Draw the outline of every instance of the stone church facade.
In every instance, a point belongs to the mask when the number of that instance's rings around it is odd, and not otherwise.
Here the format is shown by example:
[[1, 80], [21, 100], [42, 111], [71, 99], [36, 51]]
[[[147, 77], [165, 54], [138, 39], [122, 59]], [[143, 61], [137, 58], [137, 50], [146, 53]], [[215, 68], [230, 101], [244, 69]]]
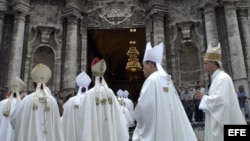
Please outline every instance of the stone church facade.
[[163, 66], [172, 77], [175, 83], [180, 86], [185, 85], [194, 85], [195, 80], [201, 80], [206, 85], [209, 81], [203, 69], [203, 59], [208, 43], [215, 47], [219, 42], [222, 48], [222, 60], [224, 70], [229, 73], [233, 80], [236, 87], [243, 84], [248, 92], [250, 81], [250, 4], [249, 0], [0, 0], [0, 85], [1, 99], [7, 91], [8, 80], [15, 76], [19, 76], [24, 80], [27, 85], [27, 91], [32, 91], [32, 81], [30, 75], [32, 69], [35, 64], [42, 62], [49, 66], [52, 71], [52, 78], [47, 85], [53, 90], [61, 90], [67, 94], [75, 89], [75, 78], [79, 72], [88, 68], [88, 52], [87, 48], [88, 40], [87, 31], [90, 29], [104, 29], [145, 28], [145, 40], [150, 41], [155, 45], [163, 41], [165, 46], [163, 61]]

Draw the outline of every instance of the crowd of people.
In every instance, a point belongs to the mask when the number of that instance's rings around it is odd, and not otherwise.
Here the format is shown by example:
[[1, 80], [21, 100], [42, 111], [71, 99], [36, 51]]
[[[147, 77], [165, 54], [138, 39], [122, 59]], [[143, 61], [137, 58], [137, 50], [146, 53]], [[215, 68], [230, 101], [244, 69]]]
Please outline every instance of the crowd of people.
[[[196, 81], [195, 85], [191, 87], [192, 86], [186, 86], [179, 88], [177, 88], [179, 96], [190, 122], [204, 122], [205, 118], [205, 113], [200, 109], [199, 108], [200, 100], [196, 99], [194, 96], [196, 90], [200, 90], [202, 92], [207, 95], [208, 93], [207, 87], [206, 89], [204, 85], [203, 86], [200, 80]], [[237, 95], [240, 107], [241, 110], [246, 119], [249, 118], [250, 111], [249, 110], [250, 105], [249, 102], [250, 99], [248, 98], [245, 90], [244, 85], [240, 85], [239, 87], [238, 85], [238, 90], [236, 87], [236, 95]]]
[[[211, 83], [207, 89], [201, 85], [201, 81], [197, 81], [195, 85], [192, 89], [187, 86], [181, 92], [175, 87], [170, 75], [161, 66], [164, 47], [162, 43], [152, 47], [150, 42], [147, 42], [143, 60], [143, 72], [146, 79], [142, 86], [136, 106], [129, 98], [129, 91], [120, 89], [116, 93], [109, 87], [104, 78], [104, 74], [106, 70], [106, 63], [104, 59], [94, 58], [91, 64], [91, 70], [93, 78], [91, 79], [87, 73], [83, 71], [75, 78], [78, 90], [74, 92], [66, 97], [59, 91], [52, 91], [45, 85], [51, 77], [51, 71], [45, 64], [37, 64], [33, 69], [31, 73], [31, 77], [34, 84], [35, 91], [29, 94], [23, 93], [26, 84], [18, 77], [13, 78], [8, 86], [9, 92], [6, 99], [0, 101], [0, 132], [1, 140], [6, 141], [112, 141], [153, 141], [198, 141], [190, 121], [205, 121], [205, 141], [223, 141], [223, 125], [230, 124], [238, 124], [247, 125], [244, 115], [249, 116], [249, 109], [246, 108], [246, 94], [242, 85], [237, 93], [235, 89], [231, 77], [223, 71], [221, 60], [221, 54], [220, 45], [213, 47], [209, 44], [204, 60], [204, 68], [206, 72], [211, 78]], [[129, 136], [129, 127], [135, 127], [132, 137]], [[90, 82], [93, 82], [94, 86], [89, 88]]]

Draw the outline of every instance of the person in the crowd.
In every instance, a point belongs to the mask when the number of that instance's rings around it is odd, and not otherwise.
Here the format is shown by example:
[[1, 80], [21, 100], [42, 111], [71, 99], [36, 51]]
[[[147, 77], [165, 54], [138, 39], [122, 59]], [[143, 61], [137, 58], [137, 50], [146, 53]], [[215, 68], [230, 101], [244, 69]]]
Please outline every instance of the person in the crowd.
[[64, 135], [66, 141], [80, 141], [84, 140], [82, 134], [84, 129], [83, 128], [84, 110], [79, 110], [85, 108], [79, 108], [85, 106], [84, 101], [85, 95], [87, 94], [89, 85], [91, 81], [91, 79], [86, 72], [83, 71], [77, 76], [75, 80], [78, 87], [78, 91], [76, 96], [71, 97], [63, 106], [64, 110], [62, 118], [62, 122]]
[[188, 117], [191, 123], [193, 121], [194, 105], [193, 97], [193, 93], [190, 91], [188, 86], [185, 86], [184, 89], [185, 90], [181, 92], [180, 98], [184, 108]]
[[120, 108], [120, 105], [112, 89], [109, 88], [104, 78], [104, 74], [106, 70], [106, 63], [104, 59], [94, 58], [91, 64], [92, 75], [94, 76], [94, 87], [90, 89], [85, 97], [84, 120], [84, 126], [83, 137], [85, 141], [128, 141], [129, 137], [128, 130], [126, 126], [126, 120]]
[[47, 83], [51, 77], [51, 71], [48, 66], [41, 63], [36, 65], [31, 72], [31, 77], [34, 83], [35, 88], [34, 92], [24, 97], [18, 104], [13, 112], [10, 117], [11, 124], [14, 130], [14, 140], [17, 141], [64, 141], [64, 139], [60, 117], [57, 103], [56, 99], [52, 95], [50, 89], [46, 86], [46, 82]]
[[205, 141], [224, 141], [224, 125], [233, 124], [246, 124], [246, 121], [240, 109], [236, 93], [233, 82], [231, 78], [223, 69], [221, 59], [221, 48], [219, 42], [217, 47], [212, 47], [209, 43], [206, 53], [204, 57], [204, 69], [211, 79], [211, 84], [208, 91], [208, 96], [198, 90], [195, 91], [195, 99], [201, 99], [200, 103], [199, 108], [205, 111]]
[[240, 107], [242, 109], [243, 113], [245, 116], [245, 118], [248, 118], [249, 112], [249, 107], [248, 106], [246, 93], [243, 85], [241, 85], [238, 87], [238, 91], [237, 94]]
[[10, 80], [10, 83], [8, 87], [9, 88], [10, 96], [5, 99], [1, 101], [0, 102], [0, 136], [2, 141], [14, 141], [13, 130], [13, 129], [10, 123], [10, 115], [14, 110], [15, 106], [21, 101], [21, 93], [24, 91], [25, 87], [25, 83], [18, 77], [14, 77], [14, 78]]
[[152, 48], [150, 42], [147, 42], [146, 48], [143, 60], [143, 71], [146, 78], [145, 82], [143, 84], [137, 104], [135, 108], [135, 118], [137, 122], [136, 127], [133, 134], [132, 140], [135, 141], [197, 141], [197, 139], [180, 100], [177, 92], [175, 88], [171, 79], [171, 76], [167, 74], [161, 65], [163, 52], [163, 43], [161, 43]]
[[[203, 111], [199, 109], [200, 100], [196, 99], [194, 99], [195, 109], [195, 120], [196, 122], [200, 122], [204, 121], [204, 113]], [[206, 88], [202, 86], [202, 84], [200, 80], [199, 80], [195, 82], [197, 83], [196, 84], [194, 90], [193, 88], [193, 92], [194, 94], [196, 90], [200, 90], [202, 93], [206, 94], [207, 92], [206, 93]]]

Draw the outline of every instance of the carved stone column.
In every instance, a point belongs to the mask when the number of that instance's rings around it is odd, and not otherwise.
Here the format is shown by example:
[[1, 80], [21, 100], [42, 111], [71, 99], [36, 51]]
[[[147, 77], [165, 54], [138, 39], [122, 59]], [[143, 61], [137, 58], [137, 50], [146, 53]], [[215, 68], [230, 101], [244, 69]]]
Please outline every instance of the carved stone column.
[[77, 28], [78, 18], [74, 16], [70, 16], [66, 19], [68, 20], [67, 24], [67, 30], [66, 47], [65, 60], [64, 73], [64, 77], [63, 81], [64, 85], [63, 90], [67, 93], [72, 93], [74, 90], [76, 86], [75, 84], [75, 80], [77, 71]]
[[64, 56], [65, 55], [63, 82], [63, 93], [66, 95], [71, 94], [75, 91], [76, 87], [75, 79], [77, 75], [77, 70], [78, 66], [77, 65], [77, 61], [78, 53], [77, 55], [78, 41], [78, 21], [83, 18], [81, 10], [75, 2], [72, 2], [74, 3], [68, 5], [68, 6], [64, 11], [62, 15], [62, 17], [67, 19], [66, 48]]
[[15, 13], [14, 23], [13, 28], [13, 32], [12, 41], [11, 45], [12, 45], [10, 57], [9, 71], [8, 80], [9, 80], [15, 76], [20, 76], [21, 70], [23, 46], [24, 38], [24, 32], [25, 26], [26, 14], [22, 13]]
[[238, 25], [237, 17], [236, 12], [236, 6], [233, 4], [235, 3], [227, 2], [224, 5], [225, 14], [228, 37], [229, 47], [231, 61], [232, 67], [232, 76], [235, 86], [237, 87], [240, 85], [244, 85], [246, 90], [248, 91], [248, 84], [247, 80], [246, 69], [243, 55], [242, 46]]
[[[152, 32], [151, 36], [152, 46], [154, 46], [160, 43], [162, 41], [165, 46], [165, 39], [164, 30], [165, 32], [164, 25], [164, 21], [165, 17], [168, 12], [167, 7], [168, 6], [163, 3], [151, 3], [151, 5], [149, 5], [149, 7], [148, 11], [149, 11], [148, 15], [152, 20], [152, 28], [151, 32]], [[167, 69], [167, 64], [165, 48], [163, 51], [162, 66], [166, 71]], [[148, 32], [149, 32], [148, 28], [147, 31]], [[149, 25], [148, 27], [150, 27]], [[165, 47], [166, 49], [166, 46]]]
[[2, 33], [4, 32], [2, 32], [4, 21], [5, 13], [7, 10], [7, 4], [4, 0], [0, 0], [0, 46], [2, 42]]
[[81, 29], [81, 38], [82, 36], [81, 41], [82, 39], [81, 44], [82, 51], [81, 56], [81, 70], [82, 70], [86, 71], [87, 69], [87, 22], [84, 18], [84, 20], [82, 20]]
[[241, 39], [245, 57], [245, 62], [247, 70], [248, 74], [247, 72], [248, 80], [248, 86], [250, 86], [250, 39], [249, 41], [250, 37], [248, 22], [248, 9], [242, 9], [242, 8], [238, 10], [238, 21], [241, 35], [242, 35]]
[[12, 36], [11, 47], [10, 58], [8, 76], [8, 82], [12, 77], [16, 76], [20, 77], [22, 60], [23, 51], [24, 35], [25, 31], [24, 30], [25, 28], [26, 16], [30, 14], [30, 5], [22, 1], [18, 1], [12, 6], [14, 7], [13, 10], [15, 12], [14, 17], [13, 31]]
[[4, 22], [4, 18], [5, 14], [4, 12], [0, 11], [0, 47], [2, 44], [2, 36], [3, 30], [2, 32]]
[[[160, 41], [161, 43], [162, 41], [165, 46], [164, 30], [164, 18], [165, 14], [161, 13], [157, 13], [157, 14], [152, 15], [153, 22], [152, 24], [153, 28], [152, 26], [153, 32], [152, 31], [153, 35], [153, 42], [155, 44], [151, 46], [154, 46], [160, 43]], [[165, 49], [163, 50], [162, 67], [166, 70], [167, 70], [167, 66], [166, 53]], [[167, 46], [163, 47], [166, 48], [166, 47]]]
[[200, 2], [199, 3], [197, 7], [200, 9], [203, 9], [204, 18], [205, 20], [205, 25], [206, 33], [207, 43], [209, 43], [213, 46], [217, 46], [219, 40], [218, 35], [217, 27], [216, 23], [215, 8], [217, 4], [218, 3], [213, 0], [203, 0]]

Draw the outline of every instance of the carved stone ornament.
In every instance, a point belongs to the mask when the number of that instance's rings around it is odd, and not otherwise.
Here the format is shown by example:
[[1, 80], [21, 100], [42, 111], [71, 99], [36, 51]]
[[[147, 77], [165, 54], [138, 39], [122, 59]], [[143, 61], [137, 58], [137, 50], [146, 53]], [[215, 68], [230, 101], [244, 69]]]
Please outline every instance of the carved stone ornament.
[[182, 35], [184, 39], [189, 39], [191, 36], [190, 31], [191, 27], [194, 23], [192, 21], [189, 21], [185, 22], [177, 23], [178, 26], [181, 30]]
[[40, 31], [41, 35], [41, 43], [46, 43], [44, 44], [48, 43], [52, 32], [56, 32], [57, 34], [58, 30], [54, 27], [47, 27], [43, 26], [39, 26], [36, 28]]
[[132, 4], [131, 1], [117, 0], [113, 0], [111, 1], [106, 1], [100, 2], [100, 6], [101, 6], [99, 10], [99, 14], [98, 14], [100, 18], [104, 19], [104, 20], [112, 25], [118, 25], [124, 22], [133, 15], [131, 9]]

